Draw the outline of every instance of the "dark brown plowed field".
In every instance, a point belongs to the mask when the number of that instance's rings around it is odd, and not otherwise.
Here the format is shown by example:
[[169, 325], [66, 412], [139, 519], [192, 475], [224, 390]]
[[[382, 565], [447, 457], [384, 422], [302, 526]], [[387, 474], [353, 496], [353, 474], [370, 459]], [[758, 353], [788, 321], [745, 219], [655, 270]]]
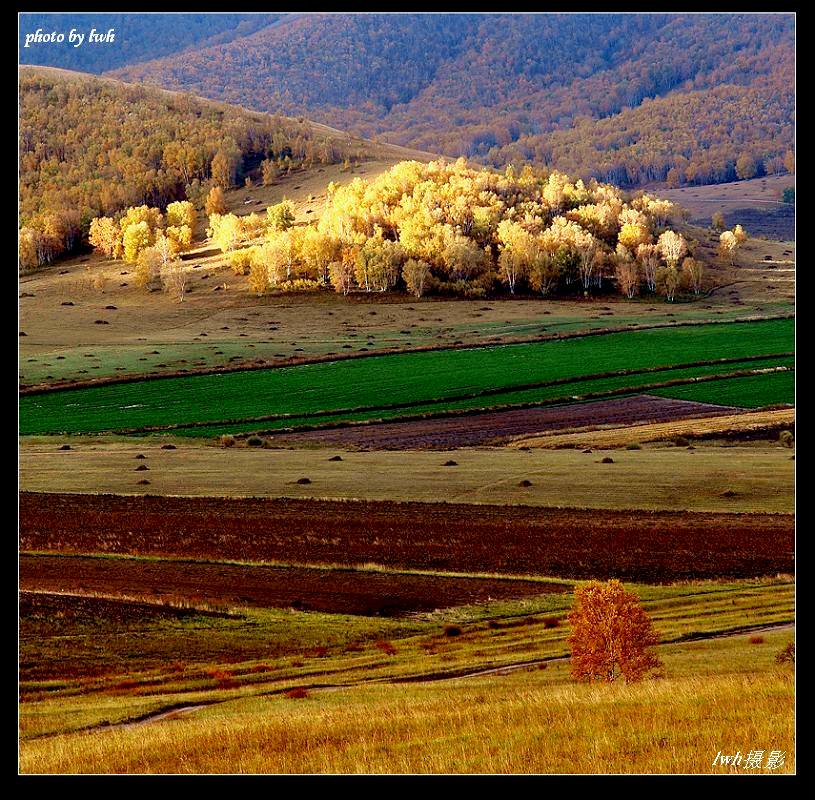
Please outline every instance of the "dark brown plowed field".
[[270, 437], [271, 442], [282, 445], [317, 444], [328, 446], [361, 447], [372, 449], [441, 449], [502, 444], [516, 437], [549, 431], [596, 425], [625, 425], [637, 423], [652, 423], [736, 413], [741, 409], [645, 395], [632, 397], [614, 398], [596, 402], [578, 403], [554, 407], [533, 408], [453, 416], [444, 418], [375, 424], [286, 434]]
[[794, 572], [794, 519], [793, 515], [574, 510], [453, 504], [157, 497], [132, 497], [109, 495], [40, 494], [23, 492], [20, 496], [20, 546], [23, 551], [103, 552], [237, 560], [351, 564], [376, 563], [394, 567], [472, 572], [479, 571], [547, 575], [574, 579], [611, 577], [650, 582], [719, 577], [750, 577]]
[[154, 598], [156, 602], [186, 602], [228, 607], [238, 606], [288, 608], [306, 611], [389, 617], [467, 604], [569, 591], [570, 585], [517, 580], [455, 578], [402, 574], [386, 574], [361, 570], [319, 569], [201, 563], [185, 561], [145, 561], [128, 559], [45, 556], [21, 556], [19, 570], [21, 589], [32, 591], [82, 593], [116, 596]]
[[[21, 582], [19, 601], [19, 618], [27, 624], [37, 623], [40, 633], [50, 633], [63, 634], [66, 621], [85, 620], [102, 620], [106, 623], [123, 624], [184, 619], [194, 617], [229, 617], [228, 613], [206, 609], [162, 604], [160, 598], [155, 602], [146, 602], [123, 598], [111, 598], [54, 593], [48, 591], [67, 592], [74, 583], [68, 575], [65, 587], [52, 590], [43, 590], [36, 579], [27, 579], [25, 587]], [[37, 568], [28, 565], [27, 572], [36, 574]], [[21, 571], [24, 562], [32, 560], [24, 557], [20, 561]]]

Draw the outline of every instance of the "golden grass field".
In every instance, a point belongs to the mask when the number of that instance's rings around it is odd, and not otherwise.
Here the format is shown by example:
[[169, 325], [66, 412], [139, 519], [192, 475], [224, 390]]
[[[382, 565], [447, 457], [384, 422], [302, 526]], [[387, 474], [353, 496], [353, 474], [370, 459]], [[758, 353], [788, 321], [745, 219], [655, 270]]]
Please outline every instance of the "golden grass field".
[[[127, 440], [33, 437], [20, 440], [20, 489], [30, 491], [207, 496], [323, 498], [535, 505], [554, 507], [791, 513], [794, 508], [794, 465], [788, 448], [767, 442], [721, 447], [701, 442], [692, 450], [678, 447], [651, 446], [635, 451], [584, 452], [574, 449], [521, 451], [511, 448], [460, 449], [448, 453], [435, 451], [347, 451], [330, 448], [288, 449], [225, 448], [209, 443], [177, 439], [175, 450], [161, 450], [165, 437]], [[66, 440], [72, 442], [69, 452], [58, 449]], [[613, 457], [613, 464], [601, 463], [604, 457]], [[148, 465], [148, 471], [135, 471], [138, 465]], [[456, 460], [456, 466], [443, 466], [447, 460]], [[340, 454], [342, 462], [328, 460]], [[532, 486], [517, 485], [527, 479]], [[296, 483], [306, 477], [310, 484]], [[138, 453], [148, 458], [136, 461]]]
[[628, 445], [670, 440], [676, 437], [713, 437], [717, 435], [742, 434], [776, 429], [780, 426], [793, 426], [795, 422], [795, 409], [778, 409], [777, 410], [752, 412], [708, 418], [680, 420], [669, 422], [630, 425], [623, 427], [587, 428], [566, 432], [557, 432], [519, 438], [510, 443], [508, 447], [554, 448], [567, 447], [616, 448]]
[[504, 679], [483, 679], [436, 687], [394, 687], [351, 689], [333, 696], [327, 692], [304, 700], [272, 699], [246, 700], [153, 726], [48, 739], [26, 744], [21, 761], [22, 772], [323, 773], [744, 773], [745, 769], [712, 767], [718, 751], [785, 750], [787, 762], [777, 772], [787, 773], [795, 770], [792, 677], [780, 672], [679, 678], [628, 686], [549, 686], [527, 676], [522, 684]]
[[[515, 615], [549, 607], [551, 614], [564, 604], [563, 595], [549, 596], [546, 604], [521, 600], [485, 609], [453, 609], [412, 623], [416, 630], [390, 622], [395, 655], [385, 655], [370, 645], [348, 652], [336, 646], [311, 669], [284, 657], [224, 666], [236, 680], [235, 688], [206, 688], [191, 666], [181, 673], [170, 668], [158, 685], [149, 672], [141, 689], [116, 690], [116, 678], [59, 682], [22, 706], [21, 772], [364, 772], [714, 773], [726, 770], [711, 765], [718, 751], [786, 750], [783, 773], [795, 770], [793, 673], [789, 667], [776, 664], [775, 656], [792, 637], [792, 583], [778, 581], [736, 585], [704, 583], [638, 589], [663, 639], [698, 631], [729, 631], [745, 624], [769, 626], [758, 635], [740, 632], [659, 646], [662, 675], [639, 684], [585, 685], [572, 683], [564, 655], [564, 628], [546, 629], [537, 618], [525, 623]], [[149, 722], [77, 732], [70, 731], [99, 720], [123, 721], [175, 705], [189, 709]], [[431, 632], [447, 619], [461, 623], [462, 635], [453, 639]], [[327, 630], [343, 630], [342, 617], [307, 615]], [[486, 666], [494, 670], [467, 677], [440, 679], [444, 672], [476, 671]], [[304, 699], [288, 698], [283, 689], [307, 686]], [[495, 617], [518, 622], [493, 629], [482, 620]], [[426, 676], [417, 682], [398, 682], [418, 671]]]

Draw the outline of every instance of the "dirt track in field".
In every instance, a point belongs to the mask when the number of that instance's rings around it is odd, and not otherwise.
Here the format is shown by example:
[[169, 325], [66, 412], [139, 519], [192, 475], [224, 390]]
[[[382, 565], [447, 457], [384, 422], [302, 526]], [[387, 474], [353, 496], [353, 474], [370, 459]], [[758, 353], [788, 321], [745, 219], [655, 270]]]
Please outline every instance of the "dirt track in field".
[[363, 447], [371, 449], [439, 449], [502, 444], [516, 437], [593, 425], [625, 425], [637, 423], [653, 423], [736, 413], [740, 410], [729, 407], [643, 395], [611, 399], [598, 402], [579, 403], [560, 406], [503, 411], [442, 418], [360, 426], [285, 434], [269, 437], [272, 444], [289, 445], [321, 444], [326, 446]]
[[571, 585], [511, 579], [462, 578], [408, 574], [378, 573], [373, 571], [219, 564], [178, 561], [23, 555], [19, 564], [20, 586], [23, 591], [75, 593], [119, 597], [150, 597], [155, 602], [183, 602], [228, 607], [294, 608], [298, 610], [357, 615], [391, 617], [467, 604], [570, 591]]
[[98, 552], [293, 563], [356, 565], [370, 563], [403, 568], [541, 575], [577, 579], [593, 577], [655, 582], [721, 577], [751, 577], [794, 572], [794, 519], [793, 515], [580, 510], [414, 503], [116, 496], [24, 493], [20, 495], [20, 550], [83, 553]]

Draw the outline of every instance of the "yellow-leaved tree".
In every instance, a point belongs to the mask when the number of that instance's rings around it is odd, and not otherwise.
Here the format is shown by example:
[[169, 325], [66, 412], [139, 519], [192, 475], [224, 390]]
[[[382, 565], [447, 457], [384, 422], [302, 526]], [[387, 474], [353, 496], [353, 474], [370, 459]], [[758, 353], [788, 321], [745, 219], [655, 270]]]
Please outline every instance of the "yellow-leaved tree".
[[637, 595], [626, 590], [618, 580], [610, 580], [606, 582], [590, 581], [575, 589], [574, 605], [569, 615], [571, 630], [568, 640], [571, 647], [571, 673], [579, 681], [602, 681], [611, 682], [622, 676], [626, 682], [640, 681], [651, 671], [661, 666], [661, 662], [652, 649], [658, 642], [651, 620], [643, 608]]
[[220, 186], [213, 186], [209, 191], [205, 203], [205, 212], [208, 217], [214, 214], [218, 214], [222, 215], [227, 212], [227, 208], [223, 191]]

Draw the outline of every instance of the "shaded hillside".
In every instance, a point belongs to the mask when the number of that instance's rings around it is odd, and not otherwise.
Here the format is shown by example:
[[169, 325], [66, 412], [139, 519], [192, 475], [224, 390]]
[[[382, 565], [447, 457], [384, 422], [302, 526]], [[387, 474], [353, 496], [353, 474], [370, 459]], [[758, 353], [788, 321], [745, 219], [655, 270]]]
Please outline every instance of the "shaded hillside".
[[710, 89], [670, 94], [665, 97], [647, 99], [639, 106], [597, 121], [580, 120], [571, 128], [554, 132], [547, 136], [527, 136], [490, 154], [497, 161], [532, 161], [558, 164], [560, 168], [626, 186], [633, 186], [666, 180], [672, 185], [717, 183], [752, 177], [758, 174], [779, 174], [793, 172], [792, 142], [795, 100], [793, 87], [779, 87], [766, 77], [756, 81], [749, 89], [728, 84]]
[[[502, 167], [508, 160], [531, 160], [630, 185], [671, 177], [677, 183], [734, 180], [740, 156], [752, 160], [757, 173], [783, 171], [791, 161], [794, 70], [794, 18], [790, 15], [577, 15], [394, 15], [310, 14], [287, 19], [234, 42], [190, 51], [119, 70], [116, 75], [287, 114], [303, 114], [355, 133], [456, 156], [462, 154]], [[573, 154], [568, 132], [586, 143], [579, 155]], [[605, 157], [598, 168], [598, 154], [617, 149], [620, 156]], [[619, 133], [619, 141], [609, 141], [610, 129]]]

